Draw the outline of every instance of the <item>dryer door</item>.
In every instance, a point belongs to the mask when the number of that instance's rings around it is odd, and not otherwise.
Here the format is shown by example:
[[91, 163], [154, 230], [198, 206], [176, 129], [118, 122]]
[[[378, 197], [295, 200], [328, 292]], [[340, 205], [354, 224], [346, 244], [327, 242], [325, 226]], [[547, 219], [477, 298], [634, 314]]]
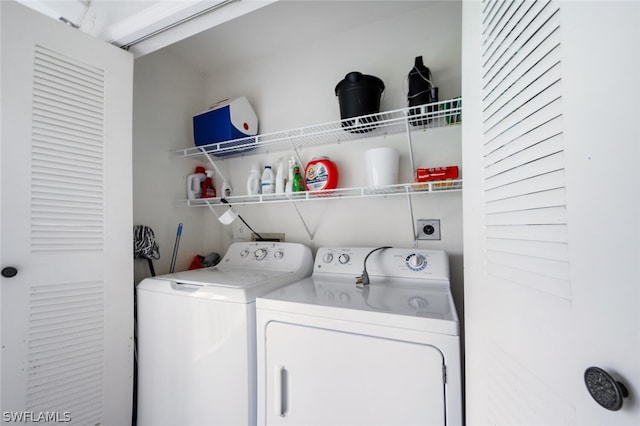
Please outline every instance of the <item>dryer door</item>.
[[298, 325], [275, 322], [270, 322], [266, 328], [266, 411], [265, 416], [267, 425], [378, 425], [445, 425], [445, 392], [443, 376], [443, 357], [438, 349], [428, 345]]

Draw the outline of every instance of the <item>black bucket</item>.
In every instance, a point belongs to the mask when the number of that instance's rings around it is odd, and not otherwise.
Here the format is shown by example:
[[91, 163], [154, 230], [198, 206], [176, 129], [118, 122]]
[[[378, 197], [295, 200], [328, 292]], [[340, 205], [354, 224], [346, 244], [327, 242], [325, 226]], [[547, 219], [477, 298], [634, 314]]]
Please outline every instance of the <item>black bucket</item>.
[[[364, 75], [359, 72], [349, 72], [341, 82], [339, 82], [335, 88], [335, 94], [339, 97], [340, 114], [342, 120], [372, 114], [377, 114], [380, 110], [380, 99], [385, 87], [381, 79], [370, 75]], [[376, 127], [377, 117], [367, 117], [366, 119], [358, 120], [347, 120], [342, 122], [342, 127], [351, 132], [360, 133], [371, 131]]]

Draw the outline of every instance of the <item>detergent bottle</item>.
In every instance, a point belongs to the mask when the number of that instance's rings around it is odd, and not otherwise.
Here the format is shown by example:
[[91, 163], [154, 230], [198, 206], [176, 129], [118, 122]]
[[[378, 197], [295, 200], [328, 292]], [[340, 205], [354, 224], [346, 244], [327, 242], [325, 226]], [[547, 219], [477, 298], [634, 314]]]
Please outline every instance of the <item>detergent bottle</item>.
[[187, 198], [190, 200], [201, 198], [202, 194], [202, 185], [206, 178], [205, 169], [199, 166], [195, 168], [195, 173], [191, 174], [187, 176]]

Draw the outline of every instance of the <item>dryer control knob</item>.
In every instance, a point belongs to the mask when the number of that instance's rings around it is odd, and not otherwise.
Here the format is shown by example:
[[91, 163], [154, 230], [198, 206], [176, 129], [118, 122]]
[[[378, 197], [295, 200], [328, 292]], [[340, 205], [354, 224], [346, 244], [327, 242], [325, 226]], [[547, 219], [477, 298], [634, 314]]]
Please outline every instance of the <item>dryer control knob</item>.
[[323, 257], [324, 264], [325, 263], [330, 263], [333, 259], [333, 254], [329, 252], [327, 252]]
[[265, 258], [267, 254], [267, 250], [263, 249], [257, 249], [254, 253], [256, 260], [261, 260]]
[[274, 256], [276, 259], [280, 259], [283, 258], [284, 254], [283, 251], [279, 251], [281, 250], [274, 252]]
[[342, 255], [341, 253], [338, 259], [341, 264], [345, 264], [349, 262], [350, 258], [348, 254], [343, 253]]
[[249, 252], [249, 250], [245, 249], [240, 252], [240, 256], [243, 258], [246, 258], [248, 256]]
[[406, 260], [407, 262], [407, 266], [412, 270], [417, 271], [422, 270], [426, 266], [426, 262], [425, 258], [421, 255], [416, 253], [412, 253], [414, 254], [409, 255]]

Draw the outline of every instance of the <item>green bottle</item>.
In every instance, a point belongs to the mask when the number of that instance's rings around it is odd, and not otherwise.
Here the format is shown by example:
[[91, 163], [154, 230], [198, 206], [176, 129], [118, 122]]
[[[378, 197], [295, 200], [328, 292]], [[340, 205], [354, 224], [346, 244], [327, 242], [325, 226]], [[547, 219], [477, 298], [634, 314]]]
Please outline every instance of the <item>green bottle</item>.
[[297, 165], [293, 167], [293, 173], [292, 192], [298, 192], [305, 191], [305, 187], [302, 176], [301, 177], [299, 165], [298, 167]]

